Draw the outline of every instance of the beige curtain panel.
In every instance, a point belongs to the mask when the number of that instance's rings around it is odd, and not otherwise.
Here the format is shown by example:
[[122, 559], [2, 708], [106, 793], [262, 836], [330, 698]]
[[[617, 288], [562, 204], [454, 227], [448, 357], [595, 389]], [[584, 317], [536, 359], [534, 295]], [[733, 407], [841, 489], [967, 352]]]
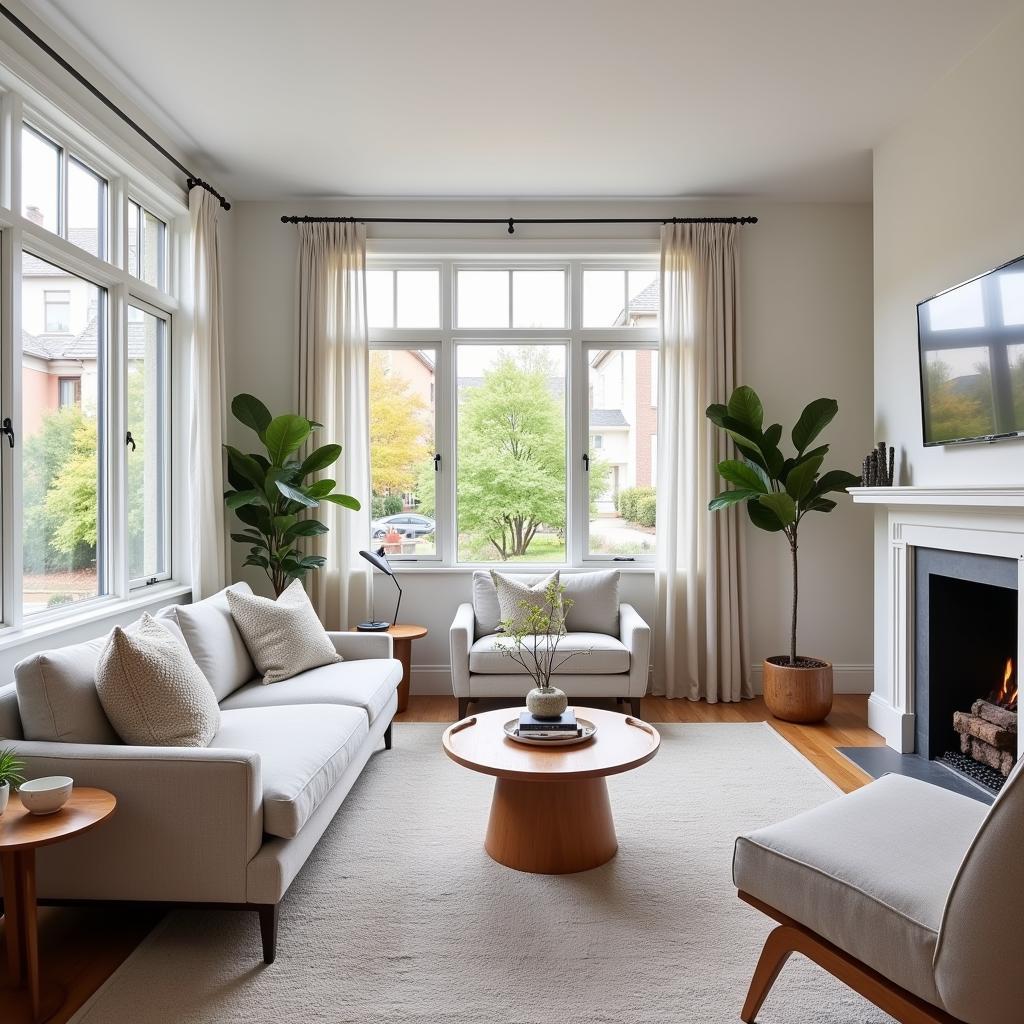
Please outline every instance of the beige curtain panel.
[[192, 599], [197, 601], [222, 589], [227, 583], [229, 569], [223, 498], [224, 488], [224, 458], [222, 446], [226, 435], [226, 386], [221, 259], [218, 236], [219, 201], [205, 189], [193, 188], [189, 194], [191, 229], [190, 247], [192, 278], [193, 322], [190, 357], [190, 426], [188, 459], [190, 538]]
[[298, 413], [323, 424], [310, 446], [331, 442], [342, 444], [342, 459], [325, 473], [335, 479], [340, 490], [358, 498], [364, 505], [358, 513], [324, 502], [317, 513], [331, 531], [314, 539], [309, 551], [327, 557], [325, 569], [310, 574], [306, 584], [311, 601], [326, 629], [343, 629], [370, 617], [372, 584], [369, 566], [357, 553], [369, 544], [369, 349], [366, 307], [365, 226], [351, 223], [300, 224], [297, 280], [299, 376]]
[[655, 657], [655, 693], [711, 702], [735, 701], [752, 696], [746, 635], [743, 528], [736, 509], [712, 514], [707, 511], [708, 501], [721, 490], [716, 471], [717, 463], [730, 455], [725, 433], [714, 430], [704, 414], [708, 404], [725, 401], [739, 381], [739, 338], [737, 226], [722, 224], [665, 224], [662, 229], [661, 270], [662, 306], [659, 395], [657, 606]]

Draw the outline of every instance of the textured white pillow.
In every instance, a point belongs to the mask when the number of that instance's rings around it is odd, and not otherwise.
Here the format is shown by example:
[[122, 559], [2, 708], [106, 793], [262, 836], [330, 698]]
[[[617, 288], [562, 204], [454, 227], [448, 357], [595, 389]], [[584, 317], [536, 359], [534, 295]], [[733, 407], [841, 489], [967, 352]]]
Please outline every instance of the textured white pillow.
[[561, 595], [554, 610], [550, 611], [546, 593], [547, 586], [553, 581], [558, 586], [560, 573], [556, 571], [532, 584], [527, 583], [511, 576], [506, 576], [491, 569], [491, 575], [494, 585], [500, 610], [501, 623], [510, 622], [512, 629], [518, 631], [523, 625], [526, 613], [522, 606], [525, 603], [551, 613], [551, 628], [548, 632], [557, 632], [562, 628], [563, 619]]
[[258, 671], [262, 674], [264, 685], [285, 680], [308, 670], [341, 660], [318, 618], [299, 580], [294, 580], [275, 601], [257, 595], [228, 590], [226, 595], [232, 615]]
[[213, 691], [183, 642], [145, 612], [138, 624], [127, 628], [115, 627], [100, 654], [96, 668], [96, 690], [108, 719], [124, 742], [137, 745], [207, 747], [220, 727], [220, 711]]
[[584, 632], [604, 634], [619, 637], [619, 582], [620, 574], [618, 570], [604, 570], [573, 574], [566, 577], [564, 582], [566, 589], [564, 598], [572, 602], [566, 612], [566, 627], [569, 632]]

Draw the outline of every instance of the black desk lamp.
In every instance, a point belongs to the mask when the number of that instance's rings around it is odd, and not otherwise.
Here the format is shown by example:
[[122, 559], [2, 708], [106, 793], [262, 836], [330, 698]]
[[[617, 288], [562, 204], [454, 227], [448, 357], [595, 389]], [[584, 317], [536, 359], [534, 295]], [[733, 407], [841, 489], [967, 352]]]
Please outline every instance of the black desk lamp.
[[[360, 549], [359, 554], [385, 575], [393, 579], [398, 590], [398, 599], [395, 610], [393, 622], [397, 623], [398, 614], [402, 593], [402, 589], [385, 553], [385, 549], [382, 545], [377, 552], [372, 552]], [[370, 621], [357, 624], [356, 629], [360, 631], [386, 631], [392, 623], [384, 621]]]

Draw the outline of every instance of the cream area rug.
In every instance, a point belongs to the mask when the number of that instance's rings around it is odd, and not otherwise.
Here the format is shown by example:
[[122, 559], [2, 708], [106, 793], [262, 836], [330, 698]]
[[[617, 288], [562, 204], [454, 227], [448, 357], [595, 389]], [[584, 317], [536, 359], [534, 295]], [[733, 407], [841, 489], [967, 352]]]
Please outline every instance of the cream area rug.
[[[692, 724], [659, 726], [663, 739], [659, 754], [648, 765], [608, 780], [621, 849], [611, 862], [593, 871], [564, 876], [529, 875], [497, 865], [482, 849], [492, 781], [452, 763], [441, 751], [442, 725], [396, 724], [393, 751], [375, 754], [282, 904], [277, 961], [263, 966], [255, 914], [179, 910], [169, 915], [74, 1018], [75, 1024], [274, 1024], [281, 1022], [449, 1024], [735, 1024], [760, 948], [773, 924], [737, 898], [730, 877], [734, 836], [838, 797], [837, 789], [766, 724]], [[800, 957], [792, 957], [758, 1018], [764, 1024], [880, 1024], [891, 1020]]]

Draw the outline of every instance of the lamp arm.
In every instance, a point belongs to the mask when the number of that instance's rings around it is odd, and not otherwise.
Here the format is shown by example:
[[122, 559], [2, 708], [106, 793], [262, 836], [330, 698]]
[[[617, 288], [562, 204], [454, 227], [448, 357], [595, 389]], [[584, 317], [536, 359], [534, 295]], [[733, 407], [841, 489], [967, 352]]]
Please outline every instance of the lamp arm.
[[391, 578], [393, 579], [398, 590], [398, 598], [392, 623], [392, 625], [396, 625], [398, 622], [398, 615], [402, 594], [402, 589], [398, 581], [397, 575], [393, 574]]

